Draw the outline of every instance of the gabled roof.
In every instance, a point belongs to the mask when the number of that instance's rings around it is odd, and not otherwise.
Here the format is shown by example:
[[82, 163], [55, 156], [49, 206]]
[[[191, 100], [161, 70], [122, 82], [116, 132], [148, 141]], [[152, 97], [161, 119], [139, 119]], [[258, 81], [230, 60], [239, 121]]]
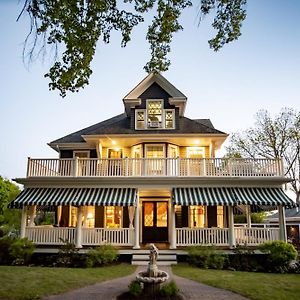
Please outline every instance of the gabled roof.
[[174, 134], [210, 134], [227, 135], [227, 134], [214, 128], [211, 123], [209, 119], [198, 120], [197, 121], [184, 117], [179, 117], [179, 124], [178, 129], [170, 130], [166, 129], [156, 130], [135, 130], [130, 128], [130, 119], [124, 113], [114, 117], [93, 125], [86, 128], [70, 134], [49, 143], [50, 146], [54, 148], [57, 144], [74, 143], [81, 143], [85, 142], [82, 136], [95, 135], [130, 134], [130, 135], [139, 134], [155, 134], [159, 135], [163, 133], [171, 135]]
[[145, 77], [142, 81], [127, 94], [123, 99], [124, 100], [136, 99], [147, 89], [155, 82], [160, 86], [173, 98], [182, 98], [187, 99], [187, 97], [181, 92], [165, 78], [160, 74], [158, 73], [150, 73], [149, 75]]
[[187, 97], [173, 85], [165, 78], [161, 74], [155, 73], [151, 73], [147, 76], [134, 88], [123, 98], [123, 100], [125, 107], [125, 111], [129, 116], [130, 110], [129, 109], [141, 104], [139, 97], [154, 83], [156, 83], [164, 90], [170, 95], [169, 102], [173, 105], [179, 107], [179, 112], [180, 116], [183, 116], [187, 99]]

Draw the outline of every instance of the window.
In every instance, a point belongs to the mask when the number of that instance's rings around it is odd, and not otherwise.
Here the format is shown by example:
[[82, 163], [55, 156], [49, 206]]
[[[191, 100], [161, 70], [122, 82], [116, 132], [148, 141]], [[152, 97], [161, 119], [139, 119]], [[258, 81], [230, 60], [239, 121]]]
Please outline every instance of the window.
[[191, 228], [198, 227], [203, 228], [205, 225], [205, 207], [203, 206], [190, 206], [190, 226]]
[[116, 206], [109, 206], [105, 207], [105, 212], [106, 228], [121, 228], [122, 226], [122, 207]]
[[135, 129], [141, 130], [144, 129], [175, 129], [175, 109], [163, 109], [163, 100], [146, 100], [146, 109], [135, 109]]
[[219, 228], [223, 228], [224, 226], [223, 210], [223, 206], [217, 206], [217, 227]]
[[136, 110], [136, 129], [145, 129], [146, 125], [145, 127], [145, 121], [146, 117], [145, 119], [146, 111], [144, 110]]
[[165, 128], [168, 129], [173, 129], [175, 127], [174, 124], [174, 110], [165, 110]]

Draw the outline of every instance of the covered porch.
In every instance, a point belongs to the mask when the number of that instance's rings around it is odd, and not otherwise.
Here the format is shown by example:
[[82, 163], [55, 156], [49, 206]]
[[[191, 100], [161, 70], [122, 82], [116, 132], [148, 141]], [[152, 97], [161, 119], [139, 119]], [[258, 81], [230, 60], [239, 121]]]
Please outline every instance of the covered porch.
[[[146, 203], [154, 203], [150, 216], [150, 231], [155, 232], [166, 228], [163, 240], [170, 249], [174, 249], [194, 245], [213, 245], [223, 247], [233, 248], [237, 245], [256, 246], [267, 241], [286, 240], [286, 234], [284, 210], [285, 206], [289, 207], [294, 205], [293, 201], [286, 196], [280, 188], [202, 188], [172, 188], [169, 197], [152, 198], [151, 202], [142, 198], [137, 188], [33, 188], [24, 190], [10, 207], [22, 208], [21, 237], [26, 237], [38, 246], [61, 246], [67, 241], [75, 244], [78, 248], [101, 245], [107, 243], [120, 247], [140, 249], [143, 243], [156, 242], [159, 240], [146, 240]], [[251, 224], [250, 207], [254, 204], [277, 206], [279, 213], [279, 225], [274, 227], [265, 226], [261, 228]], [[38, 206], [49, 206], [54, 208], [56, 217], [53, 225], [36, 226], [34, 221]], [[247, 217], [247, 224], [243, 227], [234, 223], [234, 208], [238, 205], [244, 207]], [[153, 209], [163, 209], [160, 213], [153, 211]], [[160, 205], [157, 203], [165, 203], [164, 207]], [[66, 210], [68, 215], [66, 219]]]

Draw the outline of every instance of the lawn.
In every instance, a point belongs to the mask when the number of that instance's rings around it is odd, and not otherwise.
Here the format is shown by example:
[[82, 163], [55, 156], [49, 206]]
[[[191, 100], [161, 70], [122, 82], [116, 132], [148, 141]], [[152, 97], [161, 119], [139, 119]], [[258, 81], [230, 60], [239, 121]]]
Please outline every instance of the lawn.
[[136, 267], [128, 264], [121, 264], [98, 268], [88, 268], [84, 269], [74, 268], [57, 268], [35, 267], [7, 266], [0, 266], [0, 276], [1, 280], [0, 287], [0, 299], [39, 299], [47, 295], [60, 293], [77, 288], [98, 282], [128, 275], [135, 271]]
[[263, 273], [245, 272], [201, 269], [184, 264], [180, 264], [172, 267], [173, 273], [180, 276], [197, 281], [212, 286], [232, 291], [254, 300], [264, 300], [268, 299], [277, 300], [287, 299], [292, 300], [296, 300], [300, 299], [300, 274], [277, 274]]

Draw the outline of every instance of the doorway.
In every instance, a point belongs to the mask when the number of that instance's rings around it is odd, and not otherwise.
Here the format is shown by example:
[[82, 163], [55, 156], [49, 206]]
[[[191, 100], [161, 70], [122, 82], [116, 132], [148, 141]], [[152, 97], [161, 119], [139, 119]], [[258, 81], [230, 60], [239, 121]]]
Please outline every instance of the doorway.
[[143, 243], [158, 242], [168, 242], [168, 201], [144, 201], [142, 206], [143, 210], [143, 218], [142, 216], [143, 224]]

